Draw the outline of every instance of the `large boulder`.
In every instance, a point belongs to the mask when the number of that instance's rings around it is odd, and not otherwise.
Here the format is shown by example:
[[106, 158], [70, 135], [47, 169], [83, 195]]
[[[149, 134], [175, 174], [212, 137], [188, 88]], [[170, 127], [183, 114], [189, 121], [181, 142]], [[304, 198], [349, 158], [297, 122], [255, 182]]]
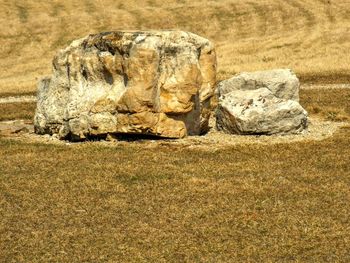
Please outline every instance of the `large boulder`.
[[304, 131], [307, 127], [307, 113], [298, 102], [292, 100], [288, 100], [277, 98], [267, 87], [253, 90], [235, 90], [223, 95], [219, 99], [219, 105], [216, 112], [217, 129], [232, 134], [262, 135], [281, 134], [296, 134]]
[[273, 70], [252, 72], [244, 72], [234, 76], [231, 78], [223, 81], [218, 84], [218, 92], [219, 96], [223, 95], [235, 90], [253, 90], [262, 88], [266, 88], [270, 90], [276, 97], [289, 100], [288, 99], [292, 100], [299, 101], [299, 93], [300, 83], [296, 75], [289, 69], [277, 69]]
[[34, 122], [36, 134], [58, 134], [59, 138], [64, 139], [80, 140], [92, 136], [100, 136], [112, 133], [141, 134], [172, 138], [179, 138], [189, 135], [197, 135], [207, 130], [211, 107], [210, 102], [214, 93], [216, 78], [216, 57], [213, 44], [206, 39], [191, 33], [179, 31], [146, 31], [142, 32], [128, 31], [124, 32], [119, 31], [91, 35], [72, 42], [70, 46], [58, 52], [53, 61], [53, 77], [43, 79], [38, 85], [38, 102]]

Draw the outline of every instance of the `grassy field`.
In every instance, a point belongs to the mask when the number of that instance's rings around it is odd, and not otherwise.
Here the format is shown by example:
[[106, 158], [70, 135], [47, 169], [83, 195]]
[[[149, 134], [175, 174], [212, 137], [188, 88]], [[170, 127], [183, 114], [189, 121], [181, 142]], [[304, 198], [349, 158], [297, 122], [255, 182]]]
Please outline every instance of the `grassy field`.
[[29, 120], [33, 120], [36, 107], [36, 103], [34, 102], [24, 102], [22, 103], [6, 103], [0, 104], [0, 121], [12, 120], [19, 119]]
[[263, 262], [349, 262], [350, 200], [349, 190], [350, 152], [350, 127], [341, 129], [333, 138], [324, 141], [289, 144], [262, 145], [245, 145], [213, 152], [191, 150], [187, 148], [173, 147], [147, 148], [130, 146], [113, 148], [90, 144], [68, 146], [55, 146], [40, 144], [29, 144], [0, 139], [0, 201], [0, 254], [2, 262]]
[[[2, 262], [349, 262], [350, 232], [350, 127], [348, 124], [327, 140], [265, 145], [257, 144], [238, 145], [215, 150], [197, 150], [175, 145], [149, 147], [145, 144], [133, 144], [112, 147], [91, 143], [56, 145], [22, 142], [0, 137], [0, 257]], [[301, 104], [314, 116], [330, 120], [337, 120], [350, 117], [350, 89], [319, 90], [301, 90]], [[17, 118], [31, 111], [28, 104], [17, 106]], [[14, 110], [6, 104], [0, 111], [0, 118], [7, 116]]]
[[323, 119], [330, 121], [350, 121], [350, 89], [311, 89], [307, 90], [300, 90], [300, 102], [303, 107], [307, 110], [310, 115], [317, 116]]
[[191, 31], [211, 39], [217, 45], [219, 80], [237, 72], [285, 67], [291, 68], [296, 71], [303, 81], [339, 83], [350, 81], [350, 56], [346, 55], [350, 49], [350, 5], [348, 0], [224, 0], [220, 1], [186, 0], [177, 1], [153, 0], [142, 1], [136, 0], [125, 1], [117, 0], [86, 0], [82, 1], [58, 0], [47, 1], [39, 0], [1, 0], [0, 8], [0, 93], [22, 93], [35, 91], [38, 78], [50, 74], [52, 57], [57, 50], [64, 47], [74, 39], [96, 32], [125, 29], [178, 29]]
[[[0, 262], [350, 262], [350, 125], [348, 124], [327, 140], [267, 144], [243, 144], [211, 150], [192, 149], [174, 144], [151, 148], [149, 143], [133, 143], [111, 147], [101, 143], [81, 143], [66, 145], [57, 145], [15, 140], [0, 136]], [[350, 2], [346, 0], [226, 0], [218, 1], [190, 0], [167, 1], [163, 0], [84, 0], [80, 1], [58, 0], [0, 0], [0, 97], [22, 94], [35, 94], [37, 79], [50, 74], [52, 55], [75, 39], [95, 32], [126, 29], [180, 29], [194, 32], [210, 39], [216, 44], [218, 57], [218, 78], [222, 79], [238, 72], [286, 67], [293, 69], [304, 83], [350, 83]], [[350, 89], [301, 89], [301, 103], [312, 116], [331, 121], [350, 121]], [[24, 119], [29, 120], [33, 118], [35, 103], [0, 103], [0, 120]]]

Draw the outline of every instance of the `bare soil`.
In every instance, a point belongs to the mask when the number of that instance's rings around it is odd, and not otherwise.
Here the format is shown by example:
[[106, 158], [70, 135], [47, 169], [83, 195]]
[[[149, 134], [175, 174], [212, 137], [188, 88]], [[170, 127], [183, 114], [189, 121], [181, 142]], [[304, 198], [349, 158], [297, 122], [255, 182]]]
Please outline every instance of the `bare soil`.
[[[183, 139], [147, 139], [135, 137], [129, 138], [113, 139], [110, 141], [103, 140], [92, 142], [114, 147], [131, 143], [141, 147], [152, 148], [166, 145], [193, 148], [207, 149], [212, 150], [242, 144], [265, 144], [288, 143], [293, 143], [303, 141], [322, 140], [331, 137], [339, 128], [347, 125], [347, 122], [338, 122], [326, 121], [316, 118], [310, 118], [308, 130], [300, 134], [290, 135], [272, 135], [268, 136], [262, 135], [257, 136], [251, 135], [237, 135], [227, 134], [216, 130], [214, 126], [214, 117], [211, 120], [211, 129], [207, 134], [199, 136], [189, 136]], [[34, 142], [50, 144], [73, 145], [78, 145], [84, 143], [93, 143], [90, 141], [72, 143], [68, 141], [60, 140], [57, 137], [48, 135], [39, 135], [35, 134], [32, 122], [27, 120], [16, 120], [12, 121], [6, 121], [0, 122], [0, 136], [13, 138], [26, 142]]]

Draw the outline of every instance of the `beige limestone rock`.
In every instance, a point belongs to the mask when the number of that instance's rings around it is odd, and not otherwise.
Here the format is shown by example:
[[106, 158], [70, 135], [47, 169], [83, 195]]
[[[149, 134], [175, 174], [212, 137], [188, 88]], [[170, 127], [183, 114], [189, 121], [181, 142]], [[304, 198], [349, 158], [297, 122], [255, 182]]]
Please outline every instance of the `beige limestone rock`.
[[126, 133], [143, 134], [174, 138], [179, 138], [189, 135], [197, 135], [207, 130], [211, 107], [210, 102], [214, 94], [216, 78], [216, 56], [213, 44], [206, 39], [191, 33], [180, 31], [146, 31], [142, 32], [132, 31], [119, 31], [91, 35], [75, 41], [65, 49], [60, 50], [53, 60], [53, 77], [43, 79], [38, 85], [38, 103], [34, 121], [36, 134], [58, 134], [61, 139], [80, 140], [90, 136], [106, 135], [112, 133]]
[[229, 79], [222, 81], [218, 84], [217, 91], [220, 96], [228, 93], [235, 90], [253, 90], [262, 88], [266, 88], [270, 90], [276, 97], [289, 100], [299, 101], [299, 93], [300, 83], [297, 77], [292, 70], [288, 69], [277, 69], [273, 70], [262, 71], [252, 72], [244, 72], [236, 75]]
[[216, 112], [216, 121], [217, 129], [232, 134], [262, 135], [283, 134], [297, 134], [302, 132], [307, 128], [308, 122], [308, 117], [307, 113], [297, 101], [278, 98], [267, 88], [262, 88], [253, 90], [234, 90], [219, 97], [219, 105]]

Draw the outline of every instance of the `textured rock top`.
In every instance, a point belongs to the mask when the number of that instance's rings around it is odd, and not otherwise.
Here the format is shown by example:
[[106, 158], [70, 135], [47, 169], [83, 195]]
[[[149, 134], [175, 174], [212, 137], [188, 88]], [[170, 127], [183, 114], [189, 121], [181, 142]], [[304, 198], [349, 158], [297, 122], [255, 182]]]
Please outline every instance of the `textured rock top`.
[[297, 77], [292, 70], [288, 69], [276, 69], [272, 70], [251, 72], [243, 72], [219, 83], [218, 90], [219, 96], [230, 92], [234, 90], [252, 90], [256, 89], [265, 88], [269, 89], [276, 97], [285, 99], [289, 99], [299, 101], [299, 93], [300, 83]]

